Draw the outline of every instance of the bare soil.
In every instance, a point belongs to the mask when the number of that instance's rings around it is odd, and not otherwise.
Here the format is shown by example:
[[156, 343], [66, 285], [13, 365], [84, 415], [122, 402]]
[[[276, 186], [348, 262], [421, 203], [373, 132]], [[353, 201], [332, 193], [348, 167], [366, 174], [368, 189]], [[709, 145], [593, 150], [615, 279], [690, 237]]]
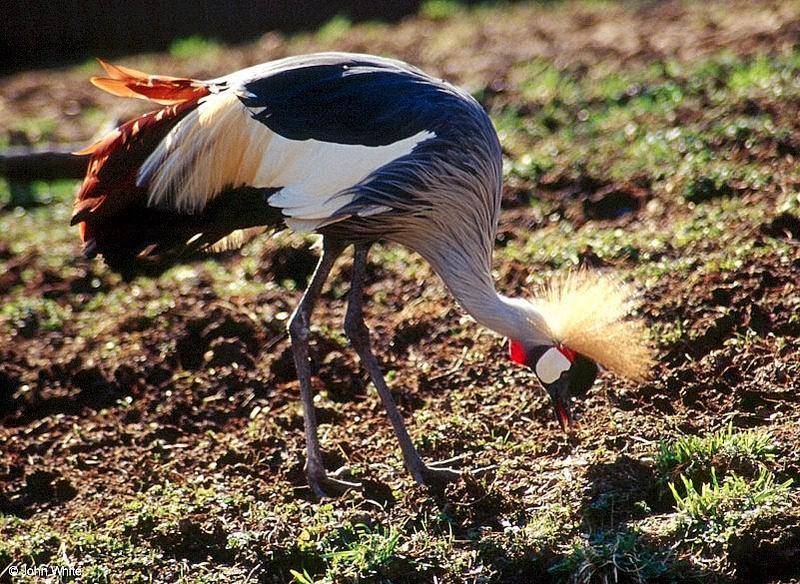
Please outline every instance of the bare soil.
[[[723, 270], [704, 270], [705, 258], [722, 247], [713, 237], [691, 248], [693, 269], [660, 275], [644, 292], [641, 314], [659, 331], [680, 323], [681, 334], [657, 341], [659, 364], [652, 381], [637, 386], [606, 375], [575, 408], [581, 424], [572, 436], [562, 435], [533, 376], [508, 362], [502, 342], [466, 319], [419, 257], [371, 264], [368, 314], [376, 351], [391, 377], [394, 394], [427, 460], [461, 455], [460, 467], [487, 470], [435, 492], [414, 485], [403, 469], [395, 440], [368, 379], [340, 334], [349, 263], [342, 262], [318, 309], [312, 357], [328, 467], [353, 466], [366, 486], [333, 503], [352, 520], [421, 527], [429, 517], [447, 516], [458, 547], [476, 552], [500, 582], [550, 578], [547, 568], [565, 552], [556, 546], [517, 559], [506, 549], [488, 550], [477, 533], [503, 533], [518, 515], [557, 504], [577, 509], [580, 524], [562, 525], [565, 543], [578, 532], [605, 529], [644, 517], [642, 501], [655, 513], [669, 513], [674, 502], [660, 487], [648, 454], [659, 440], [680, 433], [696, 434], [725, 424], [770, 430], [779, 445], [775, 466], [778, 478], [800, 480], [800, 318], [800, 221], [794, 211], [776, 212], [755, 224], [748, 218], [724, 225], [765, 250]], [[270, 239], [255, 245], [244, 259], [236, 253], [220, 260], [223, 270], [248, 277], [244, 291], [218, 285], [219, 268], [199, 262], [185, 275], [124, 284], [99, 264], [79, 257], [76, 233], [71, 256], [54, 265], [43, 248], [16, 241], [0, 242], [0, 303], [20, 296], [51, 300], [69, 317], [53, 328], [36, 312], [8, 317], [0, 331], [0, 513], [60, 529], [80, 519], [99, 527], [115, 520], [132, 500], [159, 484], [222, 489], [276, 509], [275, 517], [249, 517], [247, 503], [235, 504], [220, 515], [198, 503], [169, 532], [139, 522], [124, 528], [129, 542], [162, 554], [155, 580], [176, 581], [182, 565], [219, 564], [236, 580], [250, 572], [265, 582], [289, 579], [289, 569], [321, 570], [321, 558], [301, 555], [295, 545], [304, 525], [292, 523], [287, 504], [309, 514], [315, 505], [303, 477], [304, 446], [297, 383], [284, 327], [317, 257], [300, 239]], [[656, 60], [690, 62], [725, 50], [737, 55], [781, 51], [800, 42], [800, 11], [794, 2], [665, 3], [510, 6], [506, 17], [454, 25], [446, 42], [437, 33], [440, 22], [413, 17], [379, 34], [360, 26], [334, 42], [336, 49], [393, 54], [475, 89], [483, 86], [487, 108], [524, 102], [509, 76], [512, 64], [540, 56], [572, 71], [634, 69]], [[527, 207], [531, 197], [547, 201], [560, 219], [576, 228], [599, 223], [630, 234], [688, 212], [651, 185], [576, 174], [568, 168], [552, 170], [536, 187], [525, 183], [507, 187], [499, 250], [548, 224]], [[0, 128], [28, 115], [57, 120], [45, 137], [54, 141], [87, 141], [97, 128], [81, 113], [99, 107], [109, 119], [128, 117], [141, 106], [102, 95], [87, 84], [84, 70], [33, 71], [3, 79], [0, 90]], [[728, 571], [705, 573], [707, 580], [786, 581], [799, 577], [800, 521], [796, 513], [730, 543]], [[209, 60], [186, 61], [158, 55], [158, 73], [210, 76], [263, 60], [328, 47], [318, 38], [268, 35], [253, 45], [231, 48]], [[501, 253], [497, 287], [509, 293], [524, 293], [533, 273], [551, 266], [525, 264]], [[397, 563], [374, 579], [470, 581], [469, 577]], [[582, 248], [582, 263], [606, 269], [626, 269], [641, 262], [635, 257], [610, 259]], [[784, 120], [797, 120], [796, 104], [765, 100], [757, 105]], [[776, 173], [788, 173], [795, 162], [766, 144], [753, 158], [775, 157]], [[227, 541], [244, 524], [258, 536], [244, 548], [232, 548]], [[530, 447], [509, 460], [493, 437]], [[761, 204], [775, 193], [739, 192], [744, 201]], [[38, 136], [11, 131], [10, 142], [37, 141]], [[785, 242], [785, 253], [771, 253], [768, 241]], [[145, 69], [152, 55], [125, 61]], [[666, 259], [688, 252], [678, 247], [661, 252]], [[661, 201], [658, 213], [646, 211], [652, 201]]]

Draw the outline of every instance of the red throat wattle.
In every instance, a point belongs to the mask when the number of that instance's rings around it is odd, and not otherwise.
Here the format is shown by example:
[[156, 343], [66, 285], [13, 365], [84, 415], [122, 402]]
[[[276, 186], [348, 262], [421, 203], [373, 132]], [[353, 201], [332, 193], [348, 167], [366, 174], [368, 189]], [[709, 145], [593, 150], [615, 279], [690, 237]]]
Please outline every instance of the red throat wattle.
[[577, 356], [576, 352], [569, 348], [560, 344], [556, 348], [568, 359], [570, 363], [574, 362]]
[[516, 363], [521, 365], [525, 365], [527, 358], [526, 352], [522, 344], [512, 339], [509, 342], [509, 356], [512, 361]]

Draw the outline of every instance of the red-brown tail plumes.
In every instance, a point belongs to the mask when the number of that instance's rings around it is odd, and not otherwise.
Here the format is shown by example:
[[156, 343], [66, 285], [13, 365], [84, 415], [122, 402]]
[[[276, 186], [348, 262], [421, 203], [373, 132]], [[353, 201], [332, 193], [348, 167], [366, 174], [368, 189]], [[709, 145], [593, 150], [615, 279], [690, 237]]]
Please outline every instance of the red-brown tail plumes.
[[115, 95], [138, 97], [169, 105], [159, 110], [145, 114], [120, 126], [98, 142], [74, 154], [91, 156], [86, 176], [76, 198], [71, 224], [80, 223], [80, 233], [88, 252], [91, 253], [108, 220], [131, 209], [145, 206], [147, 194], [145, 189], [135, 184], [138, 170], [149, 155], [172, 128], [187, 112], [196, 107], [199, 99], [211, 93], [201, 81], [168, 77], [152, 76], [132, 69], [111, 65], [99, 59], [110, 78], [91, 78], [93, 84]]
[[[190, 257], [194, 251], [225, 249], [245, 240], [261, 227], [276, 226], [282, 222], [281, 212], [267, 205], [264, 198], [275, 190], [223, 183], [211, 196], [204, 195], [204, 204], [190, 211], [164, 201], [151, 205], [149, 184], [139, 176], [142, 166], [176, 126], [202, 104], [200, 99], [211, 95], [210, 91], [201, 81], [153, 76], [129, 69], [101, 63], [111, 78], [92, 79], [95, 85], [116, 95], [139, 97], [169, 105], [126, 122], [93, 145], [75, 154], [91, 156], [86, 176], [76, 197], [71, 225], [78, 224], [86, 256], [101, 254], [109, 266], [126, 276], [143, 272], [158, 273], [176, 260]], [[218, 130], [224, 119], [198, 131], [200, 133]], [[189, 166], [208, 162], [193, 158], [185, 161]]]
[[[85, 178], [77, 194], [71, 224], [78, 224], [85, 254], [90, 257], [101, 254], [110, 267], [127, 277], [142, 273], [156, 274], [176, 261], [190, 257], [197, 251], [219, 251], [242, 242], [264, 227], [278, 226], [283, 220], [280, 211], [266, 204], [266, 198], [276, 190], [224, 185], [201, 207], [192, 211], [180, 210], [168, 204], [149, 205], [149, 185], [141, 183], [140, 168], [174, 127], [201, 105], [200, 100], [212, 92], [200, 81], [155, 76], [101, 62], [110, 78], [91, 79], [95, 85], [116, 95], [142, 98], [167, 105], [125, 123], [98, 142], [75, 154], [91, 156]], [[191, 160], [200, 164], [209, 162]]]
[[152, 101], [164, 105], [171, 105], [196, 100], [209, 93], [208, 89], [202, 81], [184, 78], [151, 75], [129, 68], [113, 65], [98, 59], [99, 63], [106, 71], [109, 77], [93, 77], [89, 80], [97, 87], [111, 94], [123, 97], [130, 97]]
[[97, 247], [106, 236], [113, 234], [114, 229], [113, 220], [135, 209], [145, 208], [147, 201], [146, 189], [136, 184], [138, 170], [152, 151], [181, 117], [195, 106], [197, 102], [184, 102], [149, 113], [127, 122], [110, 133], [100, 141], [76, 154], [91, 156], [86, 176], [77, 194], [71, 224], [80, 224], [80, 232], [87, 255], [93, 255]]

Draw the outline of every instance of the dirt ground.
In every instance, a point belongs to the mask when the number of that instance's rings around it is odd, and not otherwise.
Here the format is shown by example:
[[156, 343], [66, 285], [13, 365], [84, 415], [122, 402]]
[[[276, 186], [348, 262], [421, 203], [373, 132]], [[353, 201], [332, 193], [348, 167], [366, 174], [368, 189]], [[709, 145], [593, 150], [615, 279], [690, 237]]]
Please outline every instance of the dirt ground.
[[[722, 64], [727, 80], [762, 56], [786, 59], [792, 73], [800, 40], [800, 3], [778, 1], [513, 4], [424, 13], [395, 25], [334, 23], [315, 35], [267, 35], [251, 46], [207, 48], [193, 59], [169, 54], [133, 56], [124, 64], [165, 74], [209, 77], [268, 59], [327, 48], [398, 56], [465, 86], [482, 100], [500, 129], [509, 169], [496, 263], [498, 290], [526, 295], [549, 274], [578, 263], [618, 274], [642, 290], [641, 313], [652, 328], [659, 363], [651, 381], [636, 385], [605, 374], [575, 409], [581, 425], [571, 437], [562, 434], [534, 377], [506, 360], [504, 342], [466, 318], [421, 259], [403, 250], [381, 246], [370, 265], [368, 321], [393, 393], [426, 460], [460, 457], [458, 467], [479, 472], [438, 491], [419, 487], [407, 476], [380, 402], [341, 332], [350, 261], [341, 261], [316, 313], [312, 355], [327, 468], [348, 464], [365, 488], [319, 504], [304, 483], [303, 421], [285, 324], [314, 265], [316, 253], [297, 235], [262, 239], [238, 253], [173, 269], [161, 278], [123, 282], [98, 262], [80, 258], [78, 236], [67, 225], [73, 184], [35, 187], [52, 204], [23, 211], [5, 208], [0, 239], [0, 529], [0, 582], [16, 581], [2, 567], [15, 561], [83, 566], [85, 581], [225, 582], [240, 581], [307, 581], [460, 582], [614, 581], [615, 572], [574, 552], [636, 528], [645, 551], [666, 567], [653, 573], [619, 568], [618, 581], [796, 581], [800, 576], [800, 516], [796, 489], [800, 475], [800, 207], [796, 156], [800, 150], [800, 87], [790, 75], [752, 93], [721, 82], [718, 102], [713, 75], [697, 90], [698, 63]], [[729, 425], [768, 432], [777, 446], [768, 468], [779, 481], [794, 480], [791, 502], [752, 521], [726, 541], [705, 545], [679, 533], [659, 534], [646, 527], [675, 513], [675, 504], [654, 463], [659, 441], [705, 433]], [[105, 123], [129, 117], [147, 107], [101, 94], [85, 81], [98, 68], [88, 64], [62, 70], [21, 72], [0, 82], [0, 126], [8, 144], [89, 141]], [[596, 79], [647, 79], [653, 63], [667, 63], [656, 81], [626, 84], [614, 104], [625, 115], [651, 87], [676, 86], [684, 97], [664, 115], [664, 127], [691, 128], [707, 138], [708, 166], [724, 161], [724, 171], [629, 165], [619, 148], [569, 127], [605, 107], [604, 97], [590, 95]], [[560, 74], [550, 94], [537, 94], [525, 77], [524, 62]], [[553, 149], [543, 168], [533, 171], [526, 156], [538, 139]], [[729, 131], [717, 124], [733, 118], [770, 122]], [[639, 127], [663, 115], [660, 109], [636, 114]], [[385, 558], [380, 552], [395, 533], [398, 538]], [[584, 92], [573, 101], [565, 86]], [[507, 128], [508, 111], [520, 127]]]

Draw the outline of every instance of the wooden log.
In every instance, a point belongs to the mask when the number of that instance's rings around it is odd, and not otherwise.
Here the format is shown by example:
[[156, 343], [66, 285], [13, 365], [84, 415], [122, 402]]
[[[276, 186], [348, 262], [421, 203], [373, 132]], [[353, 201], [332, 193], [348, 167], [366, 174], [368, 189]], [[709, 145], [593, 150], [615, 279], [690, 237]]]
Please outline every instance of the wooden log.
[[83, 178], [86, 172], [89, 160], [89, 156], [78, 156], [71, 153], [85, 147], [84, 143], [36, 148], [26, 147], [10, 147], [0, 153], [0, 175], [10, 182], [28, 182], [38, 180], [77, 179]]

